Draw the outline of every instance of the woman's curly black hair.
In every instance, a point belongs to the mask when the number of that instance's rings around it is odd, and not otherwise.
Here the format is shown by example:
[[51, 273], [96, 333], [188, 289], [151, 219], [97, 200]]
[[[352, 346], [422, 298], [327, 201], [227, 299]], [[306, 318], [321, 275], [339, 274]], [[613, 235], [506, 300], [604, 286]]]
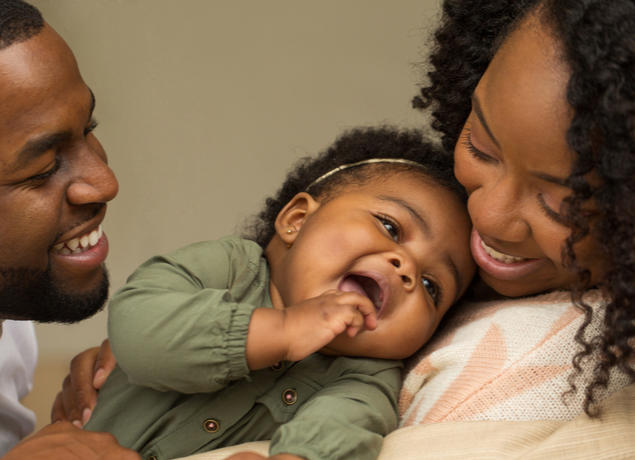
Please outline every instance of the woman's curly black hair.
[[[275, 233], [274, 223], [277, 216], [283, 207], [298, 193], [305, 191], [324, 203], [334, 196], [342, 187], [353, 184], [360, 185], [370, 180], [377, 180], [388, 173], [405, 171], [426, 176], [434, 182], [454, 192], [463, 201], [467, 200], [465, 193], [454, 177], [451, 158], [439, 148], [425, 138], [419, 130], [402, 130], [387, 126], [376, 127], [358, 128], [346, 132], [336, 139], [334, 144], [315, 157], [307, 157], [300, 159], [292, 169], [281, 187], [275, 195], [266, 199], [264, 208], [247, 228], [245, 237], [257, 242], [261, 247], [265, 248]], [[346, 169], [314, 184], [315, 179], [340, 166], [374, 158], [394, 158], [410, 160], [422, 166], [393, 163], [377, 163]]]
[[[571, 288], [573, 302], [585, 313], [585, 320], [575, 338], [583, 350], [573, 357], [574, 374], [570, 378], [571, 392], [576, 390], [574, 379], [581, 371], [582, 358], [595, 356], [593, 375], [585, 390], [584, 410], [588, 415], [596, 415], [595, 392], [607, 386], [610, 370], [617, 366], [634, 380], [635, 313], [635, 1], [629, 0], [446, 0], [443, 5], [442, 23], [436, 32], [427, 81], [413, 101], [414, 108], [432, 110], [433, 128], [441, 133], [443, 148], [452, 152], [471, 107], [471, 95], [501, 42], [529, 12], [536, 12], [560, 41], [571, 74], [567, 89], [567, 100], [574, 113], [567, 135], [567, 143], [578, 154], [568, 181], [573, 193], [567, 201], [567, 219], [571, 232], [563, 247], [563, 259], [566, 265], [577, 274], [578, 281]], [[594, 314], [582, 297], [590, 287], [590, 270], [577, 264], [575, 244], [589, 234], [599, 242], [607, 256], [609, 268], [599, 287], [609, 296], [601, 333], [589, 341], [584, 340], [584, 333]], [[592, 198], [597, 204], [599, 219], [592, 227], [580, 206]], [[601, 185], [593, 188], [584, 178], [592, 170], [602, 178]]]

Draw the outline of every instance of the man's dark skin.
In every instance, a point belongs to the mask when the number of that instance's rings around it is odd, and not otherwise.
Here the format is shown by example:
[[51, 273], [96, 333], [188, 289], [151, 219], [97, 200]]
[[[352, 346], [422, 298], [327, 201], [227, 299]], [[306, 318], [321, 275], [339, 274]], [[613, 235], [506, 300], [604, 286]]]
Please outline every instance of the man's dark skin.
[[[94, 125], [92, 118], [94, 96], [82, 79], [71, 51], [61, 37], [49, 25], [45, 24], [26, 40], [18, 40], [0, 48], [0, 216], [0, 319], [76, 322], [100, 309], [107, 293], [108, 283], [103, 263], [107, 253], [107, 239], [101, 233], [100, 225], [105, 215], [107, 203], [117, 194], [118, 184], [107, 163], [105, 152], [92, 132]], [[81, 424], [81, 418], [74, 424], [69, 420], [76, 420], [70, 406], [92, 407], [95, 398], [94, 383], [98, 386], [111, 368], [113, 361], [106, 351], [100, 359], [99, 349], [91, 349], [76, 358], [73, 372], [66, 385], [68, 390], [79, 390], [79, 402], [64, 404], [63, 393], [58, 398], [52, 415], [57, 421], [18, 444], [2, 459], [139, 459], [135, 452], [122, 448], [110, 434], [86, 432], [76, 426]], [[90, 236], [90, 240], [73, 253], [62, 249], [83, 236]], [[103, 368], [98, 380], [93, 377], [94, 368]], [[8, 10], [15, 5], [2, 6]]]

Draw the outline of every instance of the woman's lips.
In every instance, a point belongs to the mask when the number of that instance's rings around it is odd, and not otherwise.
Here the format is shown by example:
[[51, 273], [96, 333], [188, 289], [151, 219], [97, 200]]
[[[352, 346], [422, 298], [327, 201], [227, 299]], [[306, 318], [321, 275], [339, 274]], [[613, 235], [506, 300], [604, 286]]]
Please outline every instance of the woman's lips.
[[487, 246], [485, 248], [483, 242], [477, 230], [472, 228], [471, 241], [471, 250], [475, 261], [480, 268], [492, 277], [501, 280], [511, 281], [520, 279], [537, 270], [546, 263], [546, 259], [529, 259], [505, 254]]

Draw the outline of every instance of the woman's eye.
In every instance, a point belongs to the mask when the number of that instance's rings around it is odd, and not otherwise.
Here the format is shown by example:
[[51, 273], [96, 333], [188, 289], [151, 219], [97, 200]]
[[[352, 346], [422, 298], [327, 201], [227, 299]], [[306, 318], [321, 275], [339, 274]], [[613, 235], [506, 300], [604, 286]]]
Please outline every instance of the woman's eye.
[[467, 125], [464, 130], [464, 134], [461, 142], [463, 145], [474, 158], [481, 161], [489, 163], [496, 163], [497, 159], [483, 152], [475, 147], [471, 139], [471, 129]]
[[546, 202], [544, 197], [542, 193], [539, 193], [537, 197], [540, 206], [542, 210], [548, 218], [561, 225], [566, 226], [566, 221], [565, 217], [561, 214], [553, 210]]
[[391, 237], [395, 241], [399, 241], [399, 228], [397, 224], [390, 220], [386, 218], [381, 216], [377, 216], [377, 218], [381, 223]]
[[421, 279], [422, 284], [431, 297], [435, 305], [438, 306], [440, 297], [440, 289], [437, 283], [427, 277], [423, 276]]

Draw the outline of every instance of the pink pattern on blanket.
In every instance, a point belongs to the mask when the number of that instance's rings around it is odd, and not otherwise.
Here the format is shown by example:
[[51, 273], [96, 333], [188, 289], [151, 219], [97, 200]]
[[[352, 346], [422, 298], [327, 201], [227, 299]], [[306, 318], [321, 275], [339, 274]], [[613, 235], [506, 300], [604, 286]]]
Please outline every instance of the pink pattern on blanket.
[[[570, 302], [568, 293], [558, 292], [536, 297], [461, 305], [439, 333], [411, 362], [406, 371], [399, 403], [402, 426], [443, 421], [490, 420], [571, 419], [581, 412], [581, 397], [576, 396], [571, 404], [565, 405], [560, 397], [568, 387], [567, 377], [571, 374], [571, 359], [579, 349], [573, 338], [583, 319], [582, 313]], [[595, 316], [593, 325], [588, 328], [587, 338], [597, 334], [602, 314]], [[626, 384], [629, 380], [623, 375], [618, 375], [607, 394]], [[601, 308], [601, 297], [589, 297], [595, 304], [594, 308]]]

